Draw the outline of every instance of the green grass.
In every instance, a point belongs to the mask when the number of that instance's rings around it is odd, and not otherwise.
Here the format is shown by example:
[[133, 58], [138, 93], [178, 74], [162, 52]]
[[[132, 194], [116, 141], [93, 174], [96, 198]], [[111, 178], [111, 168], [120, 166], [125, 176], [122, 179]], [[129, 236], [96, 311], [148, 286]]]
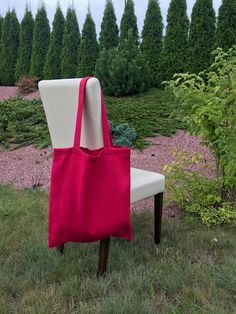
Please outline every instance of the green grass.
[[104, 279], [97, 280], [96, 275], [98, 243], [88, 244], [67, 244], [64, 256], [60, 257], [55, 250], [47, 248], [47, 215], [48, 195], [38, 190], [28, 190], [22, 191], [7, 187], [0, 187], [0, 313], [41, 313], [48, 314], [79, 313], [105, 314], [134, 313], [211, 313], [218, 314], [235, 312], [236, 302], [236, 243], [235, 230], [224, 227], [208, 229], [197, 221], [192, 221], [173, 219], [163, 219], [162, 245], [154, 247], [152, 234], [153, 222], [152, 212], [148, 212], [138, 215], [133, 214], [132, 218], [134, 238], [130, 244], [122, 240], [112, 239], [109, 259], [108, 272]]
[[[127, 123], [134, 128], [138, 135], [135, 147], [142, 148], [148, 144], [144, 138], [160, 134], [168, 136], [176, 132], [176, 128], [182, 128], [182, 122], [176, 116], [176, 105], [172, 96], [167, 92], [162, 90], [154, 89], [146, 93], [140, 95], [118, 98], [107, 97], [105, 101], [109, 119], [116, 125]], [[18, 147], [33, 144], [42, 147], [46, 147], [51, 144], [45, 116], [41, 102], [38, 100], [28, 100], [16, 98], [0, 102], [0, 143], [8, 147], [10, 142], [18, 145]]]

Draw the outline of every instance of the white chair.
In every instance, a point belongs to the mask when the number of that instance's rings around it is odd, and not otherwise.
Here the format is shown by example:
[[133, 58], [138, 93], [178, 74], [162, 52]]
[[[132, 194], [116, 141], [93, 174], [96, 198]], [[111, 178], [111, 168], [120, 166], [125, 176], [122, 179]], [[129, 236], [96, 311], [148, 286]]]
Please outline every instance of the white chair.
[[[73, 141], [76, 118], [78, 95], [78, 89], [81, 79], [68, 79], [64, 80], [52, 80], [40, 81], [39, 88], [47, 120], [48, 125], [53, 147], [61, 148], [73, 146]], [[154, 195], [154, 243], [159, 245], [161, 236], [162, 209], [163, 203], [163, 195], [165, 187], [165, 179], [164, 175], [131, 167], [131, 204]], [[83, 112], [83, 119], [81, 137], [81, 146], [93, 149], [103, 147], [102, 127], [101, 122], [100, 86], [99, 81], [95, 78], [91, 78], [87, 83], [86, 87], [85, 104]], [[99, 276], [105, 274], [109, 249], [110, 238], [100, 240], [99, 255], [99, 260], [97, 274]], [[64, 244], [57, 249], [63, 254], [64, 249]]]

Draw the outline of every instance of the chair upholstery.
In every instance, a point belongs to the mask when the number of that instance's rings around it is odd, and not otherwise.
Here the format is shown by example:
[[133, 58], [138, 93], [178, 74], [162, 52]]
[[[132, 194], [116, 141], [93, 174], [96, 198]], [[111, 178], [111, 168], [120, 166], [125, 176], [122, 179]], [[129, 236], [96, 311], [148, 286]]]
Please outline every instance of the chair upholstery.
[[131, 203], [133, 203], [148, 197], [164, 192], [165, 188], [165, 176], [161, 174], [153, 172], [143, 170], [135, 168], [131, 168]]

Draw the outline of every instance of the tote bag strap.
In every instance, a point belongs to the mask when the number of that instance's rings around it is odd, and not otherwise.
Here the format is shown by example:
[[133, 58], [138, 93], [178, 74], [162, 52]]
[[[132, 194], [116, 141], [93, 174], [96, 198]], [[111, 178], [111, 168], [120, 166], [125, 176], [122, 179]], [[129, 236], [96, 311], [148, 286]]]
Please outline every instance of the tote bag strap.
[[[85, 98], [86, 84], [90, 77], [86, 77], [81, 80], [79, 89], [78, 102], [78, 107], [77, 114], [75, 131], [74, 138], [74, 147], [80, 147], [81, 133], [82, 121], [82, 117], [84, 102]], [[102, 127], [103, 133], [104, 147], [108, 147], [112, 146], [112, 141], [111, 136], [110, 129], [107, 116], [104, 102], [102, 94], [102, 90], [101, 92], [101, 111]]]

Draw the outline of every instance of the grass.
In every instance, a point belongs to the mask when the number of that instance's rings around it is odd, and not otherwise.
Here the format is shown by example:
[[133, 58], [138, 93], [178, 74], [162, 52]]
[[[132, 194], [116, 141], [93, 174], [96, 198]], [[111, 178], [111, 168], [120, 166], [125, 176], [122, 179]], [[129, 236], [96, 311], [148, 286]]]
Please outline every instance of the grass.
[[[106, 97], [106, 105], [109, 119], [116, 125], [127, 123], [134, 128], [138, 135], [135, 147], [142, 148], [148, 143], [145, 138], [160, 134], [168, 136], [175, 133], [176, 129], [182, 127], [182, 122], [176, 116], [176, 105], [172, 96], [167, 92], [162, 90], [154, 89], [140, 95], [118, 98]], [[32, 144], [42, 147], [46, 147], [51, 144], [46, 120], [41, 101], [37, 100], [27, 100], [19, 98], [5, 100], [0, 102], [0, 143], [8, 147], [10, 142], [18, 145], [16, 147]]]
[[95, 314], [118, 313], [211, 313], [218, 314], [235, 312], [236, 302], [236, 243], [235, 230], [224, 227], [217, 227], [209, 229], [195, 220], [163, 219], [162, 244], [158, 247], [154, 246], [152, 237], [153, 215], [151, 211], [139, 215], [133, 214], [132, 218], [134, 238], [131, 243], [116, 239], [112, 239], [109, 259], [108, 272], [104, 279], [97, 280], [95, 275], [96, 271], [98, 253], [98, 243], [88, 244], [67, 244], [64, 256], [60, 257], [55, 250], [47, 248], [47, 215], [48, 195], [40, 190], [17, 190], [13, 188], [1, 186], [0, 191], [0, 297], [0, 313], [45, 313], [90, 313]]

